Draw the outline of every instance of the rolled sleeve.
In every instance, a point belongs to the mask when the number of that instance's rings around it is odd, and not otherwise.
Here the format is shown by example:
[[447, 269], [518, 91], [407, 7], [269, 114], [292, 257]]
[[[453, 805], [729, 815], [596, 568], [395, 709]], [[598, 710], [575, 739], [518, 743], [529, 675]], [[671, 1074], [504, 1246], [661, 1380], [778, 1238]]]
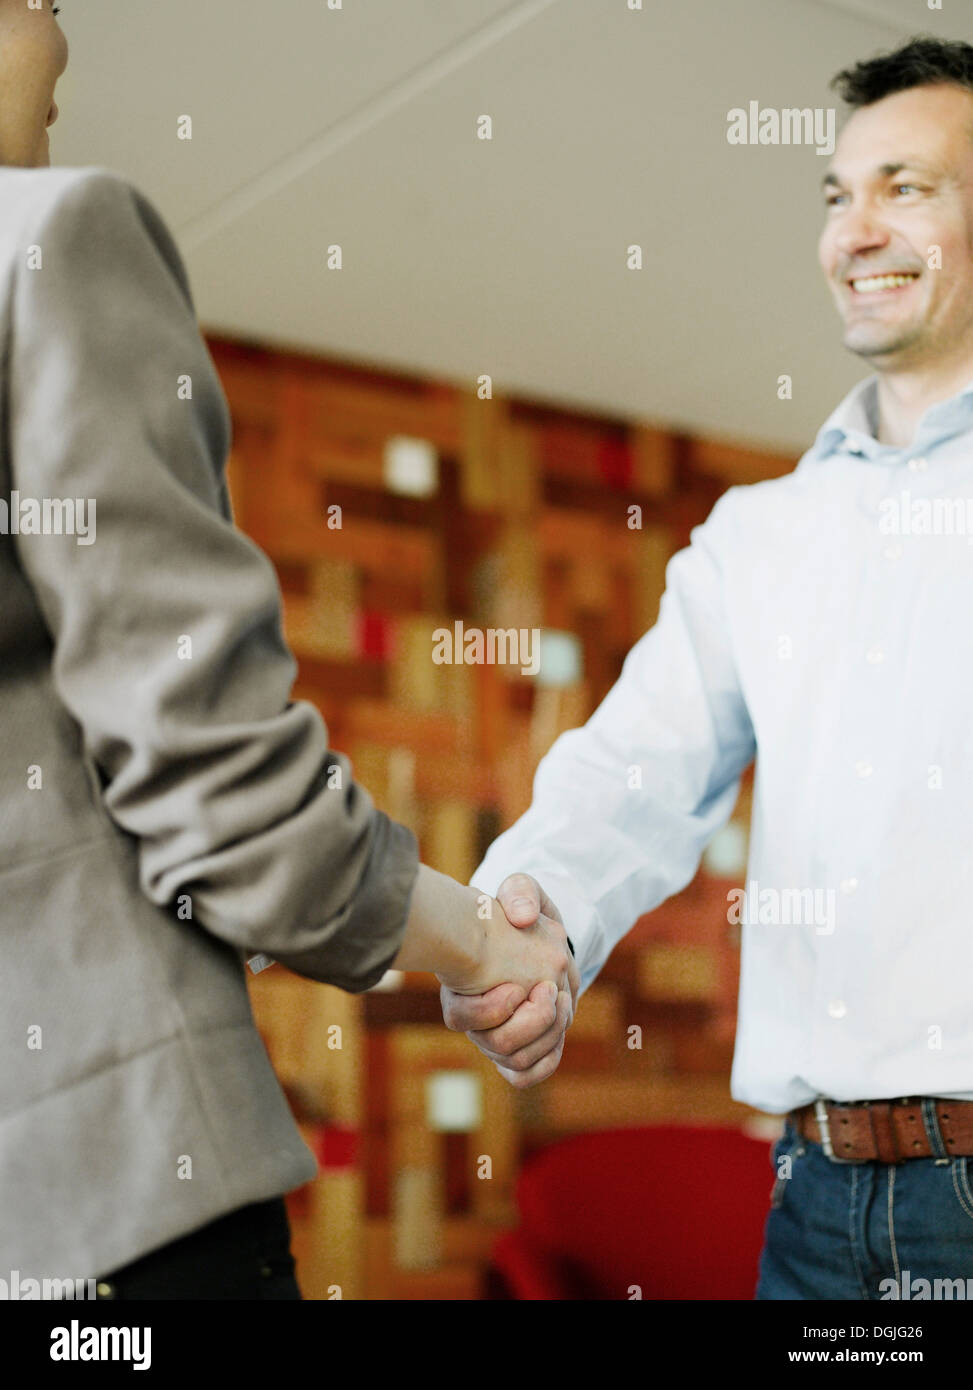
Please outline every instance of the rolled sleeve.
[[716, 505], [706, 522], [692, 530], [691, 544], [670, 559], [658, 622], [630, 649], [617, 682], [585, 725], [561, 735], [537, 766], [530, 809], [493, 843], [471, 879], [472, 885], [495, 896], [502, 880], [515, 871], [533, 875], [558, 907], [574, 946], [583, 990], [590, 985], [613, 948], [641, 916], [687, 885], [695, 873], [705, 844], [730, 816], [739, 790], [741, 775], [755, 754], [755, 736], [734, 660], [732, 624], [726, 609], [722, 571], [733, 546], [732, 488]]

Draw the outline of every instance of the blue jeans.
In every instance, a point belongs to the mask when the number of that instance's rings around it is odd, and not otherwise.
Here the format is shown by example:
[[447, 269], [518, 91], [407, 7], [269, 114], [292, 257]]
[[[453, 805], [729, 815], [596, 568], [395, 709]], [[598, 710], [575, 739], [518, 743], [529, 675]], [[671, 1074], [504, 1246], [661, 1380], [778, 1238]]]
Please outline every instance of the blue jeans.
[[[930, 1100], [921, 1102], [927, 1131], [938, 1158], [911, 1159], [895, 1166], [876, 1162], [833, 1162], [819, 1144], [801, 1139], [789, 1121], [774, 1150], [773, 1161], [777, 1172], [765, 1234], [756, 1298], [763, 1300], [879, 1300], [891, 1298], [973, 1298], [973, 1158], [947, 1156]], [[962, 1289], [940, 1281], [964, 1281]]]

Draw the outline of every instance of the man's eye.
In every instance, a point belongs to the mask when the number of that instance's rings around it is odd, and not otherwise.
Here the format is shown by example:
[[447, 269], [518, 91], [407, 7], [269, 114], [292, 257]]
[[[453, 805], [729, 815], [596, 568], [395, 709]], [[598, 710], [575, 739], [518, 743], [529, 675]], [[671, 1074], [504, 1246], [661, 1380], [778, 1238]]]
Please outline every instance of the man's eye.
[[[919, 186], [909, 183], [901, 183], [894, 186], [894, 191], [898, 193], [905, 189], [914, 192], [921, 191]], [[835, 206], [848, 195], [841, 194], [834, 194], [826, 197], [826, 202], [827, 206]]]

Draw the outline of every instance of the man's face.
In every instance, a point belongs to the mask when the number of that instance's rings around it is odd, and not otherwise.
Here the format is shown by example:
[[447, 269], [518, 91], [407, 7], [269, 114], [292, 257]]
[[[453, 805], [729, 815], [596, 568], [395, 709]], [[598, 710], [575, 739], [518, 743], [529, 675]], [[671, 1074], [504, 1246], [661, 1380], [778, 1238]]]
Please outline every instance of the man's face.
[[68, 44], [54, 15], [51, 0], [42, 0], [41, 9], [28, 8], [28, 0], [0, 0], [0, 164], [28, 167], [48, 166], [51, 161], [47, 128], [58, 117], [53, 95], [56, 82], [67, 66]]
[[[964, 338], [973, 352], [973, 252], [973, 93], [953, 85], [931, 85], [896, 93], [853, 113], [841, 133], [825, 183], [826, 221], [819, 243], [819, 260], [845, 324], [844, 346], [883, 371], [923, 365], [954, 355]], [[891, 288], [869, 284], [867, 278], [897, 272], [909, 274], [908, 283]], [[942, 269], [929, 268], [932, 246], [941, 248]]]

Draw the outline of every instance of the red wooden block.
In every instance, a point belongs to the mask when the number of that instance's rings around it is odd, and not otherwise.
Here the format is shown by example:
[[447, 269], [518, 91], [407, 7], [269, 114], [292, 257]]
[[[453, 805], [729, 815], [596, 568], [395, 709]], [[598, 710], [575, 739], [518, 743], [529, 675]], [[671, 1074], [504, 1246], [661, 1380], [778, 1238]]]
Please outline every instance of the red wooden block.
[[598, 452], [598, 467], [600, 475], [606, 484], [617, 489], [627, 488], [631, 485], [634, 465], [633, 453], [627, 441], [607, 438], [601, 442]]
[[394, 654], [394, 626], [386, 615], [370, 612], [362, 612], [356, 616], [357, 653], [361, 659], [388, 662]]

